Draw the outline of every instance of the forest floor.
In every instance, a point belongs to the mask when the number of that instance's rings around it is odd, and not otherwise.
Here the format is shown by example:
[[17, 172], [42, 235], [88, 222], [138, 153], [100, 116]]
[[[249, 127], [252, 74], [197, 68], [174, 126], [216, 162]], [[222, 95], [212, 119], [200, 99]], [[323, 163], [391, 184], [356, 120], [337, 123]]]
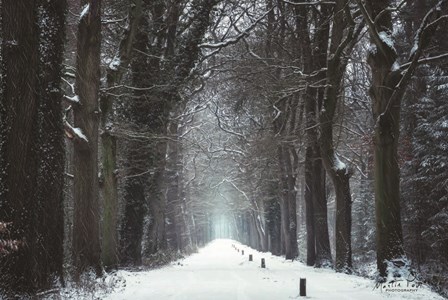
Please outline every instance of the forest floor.
[[[116, 275], [123, 279], [121, 285], [104, 298], [111, 300], [124, 300], [155, 299], [159, 300], [172, 299], [201, 300], [244, 300], [248, 299], [265, 300], [299, 299], [299, 278], [306, 278], [307, 299], [352, 299], [356, 300], [385, 299], [445, 299], [423, 286], [418, 287], [416, 291], [388, 291], [375, 287], [375, 283], [371, 280], [356, 276], [337, 273], [328, 269], [319, 269], [306, 266], [299, 262], [286, 261], [281, 257], [259, 252], [232, 240], [215, 240], [202, 249], [197, 253], [159, 269], [139, 272], [119, 271]], [[266, 268], [260, 268], [261, 258], [265, 258]], [[248, 261], [248, 254], [253, 254], [253, 262]], [[240, 252], [233, 248], [232, 244], [236, 245]], [[241, 251], [244, 250], [244, 256]]]

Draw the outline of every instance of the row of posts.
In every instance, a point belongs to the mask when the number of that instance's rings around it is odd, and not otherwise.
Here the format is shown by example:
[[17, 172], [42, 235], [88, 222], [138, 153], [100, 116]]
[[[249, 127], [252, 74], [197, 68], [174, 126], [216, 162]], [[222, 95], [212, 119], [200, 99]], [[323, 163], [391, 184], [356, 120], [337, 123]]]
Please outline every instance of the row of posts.
[[[300, 283], [299, 288], [300, 290], [299, 295], [302, 296], [306, 296], [306, 278], [300, 278]], [[261, 258], [261, 268], [266, 268], [266, 265], [265, 258]], [[232, 244], [232, 248], [234, 248], [239, 254], [240, 250], [235, 244], [234, 244]], [[249, 261], [253, 261], [253, 255], [251, 254], [249, 254]], [[241, 250], [241, 254], [244, 255], [244, 250]]]

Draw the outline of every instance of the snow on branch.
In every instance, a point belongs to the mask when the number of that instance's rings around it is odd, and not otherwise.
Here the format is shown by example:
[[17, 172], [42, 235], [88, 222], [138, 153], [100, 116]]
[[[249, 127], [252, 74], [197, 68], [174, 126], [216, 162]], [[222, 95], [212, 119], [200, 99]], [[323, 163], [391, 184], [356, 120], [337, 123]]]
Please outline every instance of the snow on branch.
[[[427, 63], [439, 60], [448, 58], [448, 53], [443, 53], [445, 54], [442, 54], [434, 56], [426, 57], [418, 60], [418, 63], [421, 64]], [[401, 70], [404, 70], [410, 66], [411, 64], [411, 62], [407, 62], [399, 66], [400, 71]]]
[[412, 48], [408, 62], [407, 69], [396, 86], [390, 98], [386, 107], [385, 112], [391, 109], [392, 103], [396, 103], [397, 100], [403, 96], [406, 87], [416, 69], [420, 63], [420, 58], [424, 50], [433, 36], [440, 22], [448, 17], [448, 15], [441, 16], [441, 6], [447, 2], [448, 0], [441, 0], [438, 4], [431, 9], [424, 17], [416, 35], [413, 50]]
[[119, 56], [115, 56], [111, 61], [108, 66], [112, 71], [117, 71], [121, 64], [121, 58]]
[[70, 96], [64, 95], [64, 100], [65, 100], [71, 103], [76, 104], [80, 104], [80, 100], [78, 95]]
[[82, 11], [80, 15], [80, 20], [81, 20], [88, 14], [90, 7], [90, 3], [89, 3], [84, 6]]
[[334, 159], [333, 157], [334, 163], [335, 172], [336, 171], [340, 171], [345, 170], [347, 173], [347, 168], [346, 164], [341, 161], [336, 153], [334, 153]]
[[[439, 22], [443, 21], [444, 19], [448, 18], [448, 15], [444, 15], [440, 16], [440, 7], [448, 0], [442, 0], [430, 10], [427, 13], [424, 17], [414, 39], [414, 44], [409, 56], [409, 62], [412, 62], [414, 57], [418, 53], [421, 48], [427, 46], [424, 45], [425, 35], [432, 35], [432, 31], [437, 27]], [[431, 21], [431, 17], [436, 14], [436, 19]]]
[[84, 141], [84, 142], [88, 143], [88, 140], [81, 129], [76, 127], [71, 126], [71, 125], [69, 122], [65, 121], [64, 126], [66, 135], [69, 139], [73, 139], [73, 138]]
[[266, 17], [274, 8], [274, 7], [267, 11], [253, 23], [239, 34], [236, 36], [220, 42], [216, 43], [203, 43], [198, 46], [201, 48], [218, 49], [231, 45], [238, 43], [241, 39], [249, 35], [250, 31], [252, 31], [258, 23]]
[[216, 106], [216, 110], [214, 110], [212, 111], [216, 117], [217, 118], [218, 126], [220, 129], [227, 133], [238, 136], [239, 137], [245, 139], [245, 136], [243, 134], [227, 129], [222, 126], [221, 120], [219, 114], [219, 109], [217, 105]]
[[378, 32], [376, 28], [375, 23], [367, 10], [367, 9], [362, 0], [356, 0], [356, 1], [365, 20], [369, 32], [375, 45], [385, 57], [389, 57], [391, 52], [396, 56], [396, 52], [393, 46], [393, 43], [388, 34], [381, 32], [381, 36]]
[[407, 4], [407, 1], [409, 0], [402, 0], [402, 1], [395, 6], [396, 7], [390, 7], [392, 6], [387, 7], [377, 14], [374, 21], [372, 22], [375, 24], [377, 24], [378, 20], [386, 13], [388, 12], [392, 12], [397, 11]]
[[323, 5], [325, 4], [330, 5], [334, 5], [337, 3], [334, 1], [322, 1], [304, 2], [293, 2], [286, 0], [282, 0], [282, 2], [292, 5], [297, 6], [302, 6], [309, 5], [307, 6], [316, 5]]

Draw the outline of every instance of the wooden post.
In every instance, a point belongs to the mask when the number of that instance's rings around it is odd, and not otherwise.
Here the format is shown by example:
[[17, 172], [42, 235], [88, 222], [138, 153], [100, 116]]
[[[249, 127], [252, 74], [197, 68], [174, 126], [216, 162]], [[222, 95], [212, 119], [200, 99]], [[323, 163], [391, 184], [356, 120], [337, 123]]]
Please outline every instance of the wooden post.
[[300, 278], [300, 291], [299, 295], [302, 296], [306, 296], [306, 278]]
[[251, 254], [249, 254], [249, 261], [253, 261], [253, 255]]
[[265, 263], [265, 259], [263, 258], [261, 258], [261, 268], [265, 268], [266, 267]]

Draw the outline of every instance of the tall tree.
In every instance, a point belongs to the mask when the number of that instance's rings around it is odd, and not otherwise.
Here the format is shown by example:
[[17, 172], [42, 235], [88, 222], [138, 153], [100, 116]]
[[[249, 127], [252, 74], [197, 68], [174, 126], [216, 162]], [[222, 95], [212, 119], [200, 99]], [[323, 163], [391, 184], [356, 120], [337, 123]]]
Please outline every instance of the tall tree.
[[74, 105], [74, 128], [73, 132], [76, 136], [74, 143], [74, 213], [73, 236], [73, 258], [75, 269], [75, 278], [79, 278], [81, 274], [91, 268], [99, 275], [102, 273], [101, 260], [99, 217], [98, 155], [98, 133], [100, 113], [99, 108], [100, 62], [101, 34], [101, 0], [81, 1], [82, 9], [78, 26], [77, 39], [76, 82], [75, 90], [80, 102]]
[[35, 287], [35, 251], [37, 246], [36, 229], [37, 188], [38, 160], [37, 152], [38, 130], [38, 76], [38, 26], [37, 1], [18, 0], [20, 1], [3, 1], [1, 7], [2, 37], [2, 95], [0, 105], [0, 199], [0, 219], [5, 222], [12, 222], [11, 238], [24, 241], [19, 250], [6, 258], [1, 258], [0, 265], [1, 273], [6, 275], [1, 281], [4, 287], [17, 291], [32, 291]]
[[39, 241], [41, 246], [37, 252], [38, 257], [36, 261], [39, 277], [38, 281], [40, 286], [49, 288], [57, 279], [62, 280], [63, 274], [63, 255], [64, 223], [63, 198], [65, 151], [63, 117], [62, 106], [61, 102], [62, 98], [61, 82], [65, 35], [65, 16], [67, 4], [65, 0], [42, 1], [39, 4], [39, 30], [40, 46], [39, 95], [40, 99], [39, 114], [39, 156], [38, 191], [37, 197], [38, 205], [38, 224], [37, 228]]
[[373, 46], [368, 57], [368, 62], [372, 70], [372, 84], [370, 92], [372, 103], [374, 118], [376, 120], [374, 138], [374, 165], [377, 241], [377, 265], [381, 281], [397, 268], [408, 266], [404, 255], [400, 205], [400, 176], [397, 153], [400, 123], [401, 100], [408, 84], [420, 62], [420, 58], [430, 41], [438, 26], [446, 17], [440, 18], [442, 12], [446, 7], [447, 1], [442, 0], [425, 15], [415, 36], [414, 46], [409, 53], [407, 63], [399, 65], [397, 61], [398, 54], [394, 46], [394, 39], [392, 35], [392, 14], [390, 9], [392, 2], [388, 0], [374, 1], [368, 1], [364, 4], [361, 0], [356, 0], [368, 26], [371, 42]]
[[[127, 160], [130, 166], [125, 185], [125, 213], [122, 225], [121, 253], [124, 259], [138, 264], [141, 257], [141, 235], [143, 231], [142, 225], [146, 207], [150, 216], [145, 241], [145, 254], [153, 254], [166, 248], [165, 215], [166, 204], [162, 195], [162, 181], [166, 160], [167, 143], [164, 138], [167, 133], [170, 113], [177, 103], [181, 100], [180, 93], [182, 86], [197, 62], [200, 54], [199, 46], [210, 23], [212, 10], [219, 1], [208, 1], [196, 0], [190, 8], [185, 20], [181, 17], [183, 1], [144, 1], [143, 11], [148, 13], [141, 20], [134, 47], [138, 50], [132, 62], [132, 76], [133, 84], [138, 88], [133, 91], [133, 100], [130, 106], [132, 113], [132, 122], [135, 130], [141, 133], [131, 141], [127, 148]], [[187, 24], [188, 30], [177, 30]]]
[[329, 31], [329, 21], [331, 9], [327, 4], [322, 6], [321, 12], [317, 17], [315, 39], [311, 39], [308, 23], [310, 16], [309, 10], [303, 9], [297, 7], [295, 11], [297, 26], [297, 34], [302, 42], [301, 45], [301, 50], [303, 58], [303, 69], [305, 74], [311, 74], [316, 71], [315, 75], [310, 78], [303, 95], [305, 104], [306, 128], [306, 136], [307, 142], [305, 157], [305, 196], [307, 219], [307, 233], [309, 234], [307, 242], [307, 265], [324, 266], [332, 265], [331, 253], [328, 228], [327, 213], [326, 177], [320, 150], [318, 136], [318, 116], [317, 112], [321, 110], [323, 103], [323, 88], [313, 82], [319, 82], [325, 78], [325, 74], [321, 71], [326, 67], [327, 62], [326, 60], [328, 47]]
[[[102, 227], [102, 260], [105, 267], [116, 267], [118, 263], [118, 238], [117, 234], [118, 204], [117, 167], [117, 142], [114, 133], [113, 96], [106, 92], [101, 96], [101, 124], [102, 132], [101, 136], [102, 156], [102, 195], [104, 203], [104, 207]], [[131, 60], [134, 40], [136, 35], [142, 12], [142, 0], [129, 0], [129, 22], [119, 46], [118, 52], [109, 65], [107, 69], [107, 89], [114, 89], [120, 83], [125, 72]]]
[[351, 193], [349, 181], [351, 174], [346, 164], [342, 163], [336, 153], [333, 140], [333, 130], [334, 122], [338, 101], [341, 96], [343, 76], [347, 65], [350, 52], [363, 25], [358, 26], [355, 33], [355, 23], [352, 18], [348, 0], [337, 0], [334, 9], [329, 50], [327, 61], [326, 81], [327, 81], [322, 109], [319, 116], [321, 133], [319, 138], [323, 162], [328, 175], [332, 180], [335, 191], [336, 199], [336, 253], [335, 266], [337, 271], [351, 272], [352, 265], [351, 234], [351, 226], [352, 220], [351, 213]]

